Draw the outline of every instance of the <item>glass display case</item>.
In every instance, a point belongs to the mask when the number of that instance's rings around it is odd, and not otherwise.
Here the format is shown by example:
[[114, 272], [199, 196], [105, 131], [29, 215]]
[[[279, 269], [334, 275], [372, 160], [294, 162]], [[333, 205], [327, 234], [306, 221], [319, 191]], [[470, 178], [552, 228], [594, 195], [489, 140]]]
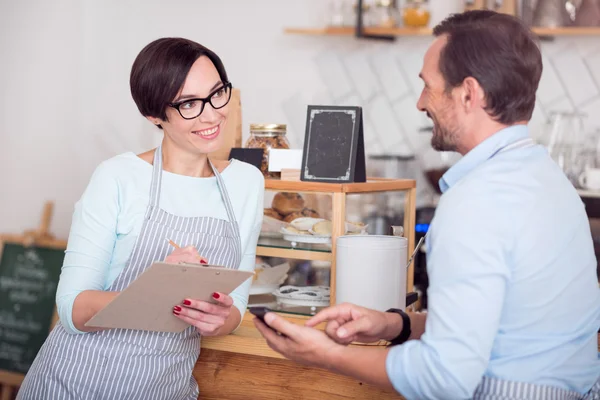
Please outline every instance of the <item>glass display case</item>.
[[[409, 256], [414, 248], [416, 187], [415, 180], [370, 178], [368, 182], [360, 183], [339, 184], [265, 179], [265, 203], [263, 227], [256, 251], [257, 259], [256, 273], [250, 291], [249, 306], [261, 305], [285, 313], [305, 315], [314, 314], [324, 307], [335, 304], [336, 284], [336, 269], [344, 266], [336, 266], [336, 240], [343, 235], [392, 234], [392, 226], [402, 226], [403, 235], [407, 238]], [[413, 291], [413, 265], [407, 268], [407, 292]], [[393, 215], [387, 211], [394, 208]]]

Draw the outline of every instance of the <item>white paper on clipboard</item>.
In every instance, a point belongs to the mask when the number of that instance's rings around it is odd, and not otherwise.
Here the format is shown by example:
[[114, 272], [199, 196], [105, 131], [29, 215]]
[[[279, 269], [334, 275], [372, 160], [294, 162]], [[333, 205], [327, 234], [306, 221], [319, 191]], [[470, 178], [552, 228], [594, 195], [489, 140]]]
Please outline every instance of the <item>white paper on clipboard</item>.
[[180, 305], [184, 299], [195, 299], [213, 302], [212, 296], [214, 292], [229, 294], [242, 283], [253, 275], [253, 272], [230, 269], [218, 266], [205, 266], [194, 264], [169, 264], [162, 262], [155, 262], [124, 290], [102, 309], [91, 318], [85, 325], [89, 327], [114, 328], [145, 330], [160, 332], [180, 332], [186, 329], [189, 325], [172, 314], [173, 306]]

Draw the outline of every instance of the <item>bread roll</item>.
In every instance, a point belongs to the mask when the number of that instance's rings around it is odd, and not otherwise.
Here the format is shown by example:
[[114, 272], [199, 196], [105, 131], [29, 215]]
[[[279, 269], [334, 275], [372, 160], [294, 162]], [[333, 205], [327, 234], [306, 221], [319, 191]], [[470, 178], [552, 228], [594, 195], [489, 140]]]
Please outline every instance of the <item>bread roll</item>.
[[279, 213], [284, 216], [288, 215], [295, 212], [301, 212], [304, 208], [304, 201], [302, 197], [297, 193], [287, 192], [278, 192], [274, 197], [272, 203], [272, 208]]
[[271, 208], [265, 208], [264, 211], [264, 215], [274, 218], [278, 220], [283, 220], [283, 218], [278, 212]]

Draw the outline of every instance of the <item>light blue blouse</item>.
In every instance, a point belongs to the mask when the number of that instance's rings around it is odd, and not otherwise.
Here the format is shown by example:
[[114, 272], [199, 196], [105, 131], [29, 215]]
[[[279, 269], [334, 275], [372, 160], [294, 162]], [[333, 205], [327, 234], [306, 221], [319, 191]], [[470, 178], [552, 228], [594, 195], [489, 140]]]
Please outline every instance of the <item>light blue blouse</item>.
[[[56, 297], [59, 318], [66, 330], [73, 333], [82, 333], [73, 326], [72, 313], [74, 301], [78, 294], [86, 290], [107, 290], [126, 265], [142, 227], [143, 220], [149, 201], [152, 168], [150, 164], [130, 152], [105, 160], [98, 166], [81, 198], [76, 204]], [[256, 246], [262, 223], [263, 213], [264, 179], [260, 171], [252, 165], [233, 159], [222, 175], [239, 225], [243, 254], [240, 270], [254, 271]], [[215, 177], [199, 178], [185, 176], [163, 171], [160, 207], [169, 213], [186, 217], [210, 217], [228, 219]], [[231, 293], [236, 308], [244, 315], [251, 283], [251, 278]]]

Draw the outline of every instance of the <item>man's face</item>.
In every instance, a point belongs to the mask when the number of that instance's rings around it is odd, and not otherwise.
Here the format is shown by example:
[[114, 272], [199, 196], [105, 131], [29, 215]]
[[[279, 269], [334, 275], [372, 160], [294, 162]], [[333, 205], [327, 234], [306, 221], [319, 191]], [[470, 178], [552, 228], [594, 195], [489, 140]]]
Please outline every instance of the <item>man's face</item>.
[[424, 87], [418, 101], [417, 106], [420, 111], [426, 112], [428, 117], [432, 119], [434, 126], [431, 144], [434, 149], [440, 151], [457, 151], [457, 144], [461, 131], [458, 119], [459, 101], [458, 96], [453, 96], [453, 91], [446, 91], [446, 83], [440, 71], [439, 66], [440, 54], [447, 41], [446, 35], [437, 38], [430, 47], [425, 55], [422, 69], [419, 75], [424, 82]]

